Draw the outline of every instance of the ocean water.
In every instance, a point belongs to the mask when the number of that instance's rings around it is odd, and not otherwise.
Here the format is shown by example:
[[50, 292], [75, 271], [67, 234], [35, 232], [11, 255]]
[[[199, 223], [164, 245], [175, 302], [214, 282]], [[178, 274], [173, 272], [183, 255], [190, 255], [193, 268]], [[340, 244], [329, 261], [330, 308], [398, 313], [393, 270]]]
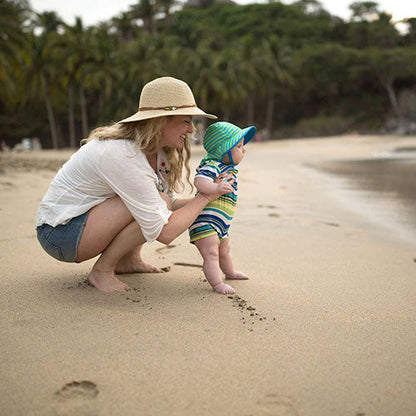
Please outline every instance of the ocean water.
[[371, 158], [363, 159], [328, 161], [311, 166], [316, 170], [341, 178], [341, 193], [344, 201], [348, 201], [349, 207], [383, 226], [388, 228], [398, 236], [416, 244], [416, 147], [402, 147], [389, 152], [382, 152], [374, 153]]

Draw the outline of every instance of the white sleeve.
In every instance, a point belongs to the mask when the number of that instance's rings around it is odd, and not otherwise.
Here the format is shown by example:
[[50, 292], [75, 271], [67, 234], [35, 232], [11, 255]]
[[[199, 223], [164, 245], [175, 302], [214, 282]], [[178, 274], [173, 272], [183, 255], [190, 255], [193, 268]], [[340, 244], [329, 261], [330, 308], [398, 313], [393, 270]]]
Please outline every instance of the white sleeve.
[[155, 175], [149, 165], [144, 154], [133, 149], [131, 145], [122, 140], [112, 140], [105, 148], [99, 159], [98, 165], [101, 176], [113, 190], [123, 201], [140, 227], [147, 242], [153, 242], [159, 235], [163, 227], [167, 222], [172, 213], [167, 207], [166, 203], [161, 197], [157, 189], [155, 181]]

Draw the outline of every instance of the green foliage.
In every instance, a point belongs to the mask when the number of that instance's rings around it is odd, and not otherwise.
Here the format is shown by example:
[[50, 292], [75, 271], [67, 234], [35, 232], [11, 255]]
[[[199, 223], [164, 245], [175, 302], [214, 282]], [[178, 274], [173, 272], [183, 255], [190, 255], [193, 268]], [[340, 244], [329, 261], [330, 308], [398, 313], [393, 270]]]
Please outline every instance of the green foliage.
[[193, 90], [199, 106], [223, 119], [289, 134], [317, 135], [341, 133], [351, 130], [379, 127], [390, 115], [411, 117], [411, 111], [395, 97], [414, 97], [404, 92], [413, 89], [416, 82], [415, 19], [407, 19], [408, 32], [403, 34], [396, 29], [389, 15], [380, 10], [376, 2], [356, 2], [352, 4], [353, 18], [348, 22], [327, 13], [316, 0], [300, 0], [288, 6], [276, 0], [266, 4], [214, 4], [201, 8], [183, 8], [173, 12], [174, 0], [141, 0], [119, 15], [96, 26], [86, 28], [80, 18], [72, 25], [65, 25], [57, 14], [51, 12], [35, 15], [23, 0], [0, 0], [0, 136], [12, 142], [23, 136], [40, 136], [44, 146], [75, 146], [91, 128], [124, 118], [137, 110], [139, 91], [145, 83], [158, 76], [173, 76], [186, 80]]
[[297, 137], [301, 137], [310, 136], [314, 137], [344, 134], [353, 130], [354, 123], [352, 119], [337, 115], [319, 115], [311, 118], [305, 118], [299, 121], [293, 128], [292, 134]]

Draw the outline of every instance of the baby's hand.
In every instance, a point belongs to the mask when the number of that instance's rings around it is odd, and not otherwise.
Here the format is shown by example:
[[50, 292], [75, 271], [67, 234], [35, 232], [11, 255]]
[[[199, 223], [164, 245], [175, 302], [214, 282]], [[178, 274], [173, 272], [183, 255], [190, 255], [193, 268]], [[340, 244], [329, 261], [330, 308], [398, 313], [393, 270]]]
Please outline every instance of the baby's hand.
[[221, 182], [217, 184], [217, 192], [222, 194], [229, 193], [233, 192], [233, 188], [229, 182]]

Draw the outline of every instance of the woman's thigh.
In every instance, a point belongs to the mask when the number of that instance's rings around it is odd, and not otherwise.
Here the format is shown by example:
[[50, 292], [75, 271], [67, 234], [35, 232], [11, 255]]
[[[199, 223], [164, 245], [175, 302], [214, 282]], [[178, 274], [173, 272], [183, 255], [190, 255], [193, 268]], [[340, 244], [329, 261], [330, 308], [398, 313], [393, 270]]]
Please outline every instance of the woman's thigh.
[[84, 230], [79, 243], [77, 255], [77, 261], [83, 261], [96, 256], [101, 253], [120, 232], [129, 224], [135, 220], [123, 202], [120, 197], [116, 196], [107, 200], [96, 206], [90, 210]]

